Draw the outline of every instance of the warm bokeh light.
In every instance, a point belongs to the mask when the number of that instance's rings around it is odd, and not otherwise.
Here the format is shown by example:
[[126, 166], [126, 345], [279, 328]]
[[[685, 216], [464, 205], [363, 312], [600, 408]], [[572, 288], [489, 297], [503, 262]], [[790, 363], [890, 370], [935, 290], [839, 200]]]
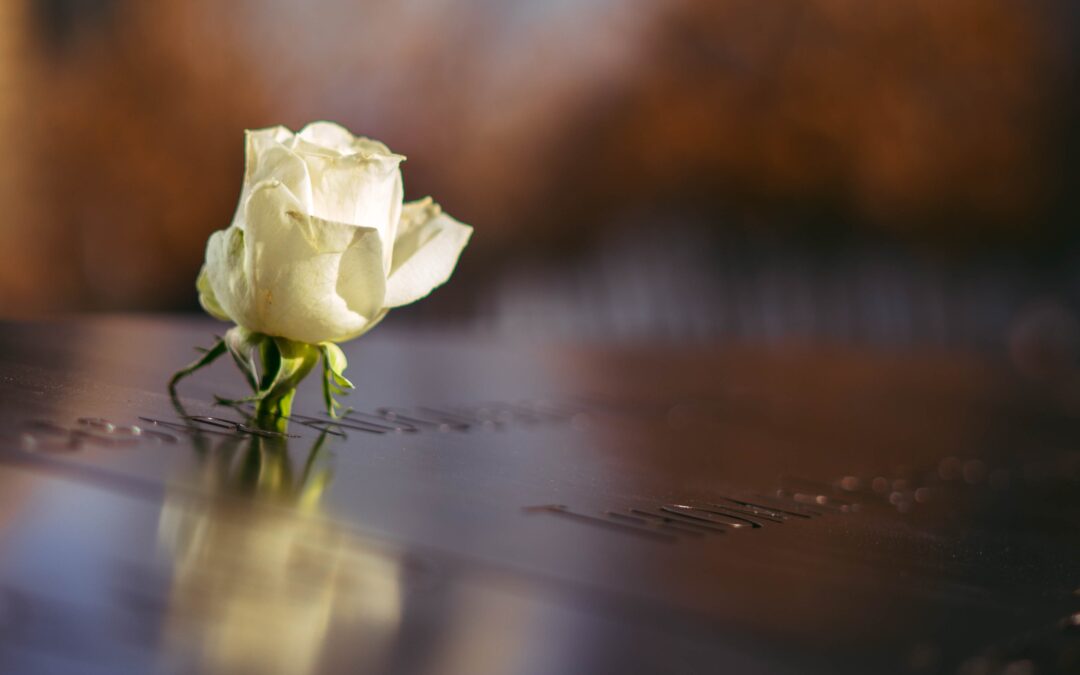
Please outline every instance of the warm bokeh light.
[[[942, 304], [971, 307], [969, 293], [988, 298], [976, 321], [949, 334], [1004, 346], [1014, 315], [1048, 300], [1073, 308], [1060, 289], [1073, 284], [1077, 248], [1076, 145], [1076, 10], [1069, 2], [788, 0], [654, 0], [642, 3], [420, 2], [375, 5], [332, 0], [297, 5], [289, 2], [11, 0], [0, 11], [0, 124], [11, 148], [0, 159], [0, 189], [7, 216], [0, 225], [0, 308], [6, 316], [72, 310], [195, 309], [192, 284], [208, 233], [229, 223], [240, 186], [242, 129], [330, 118], [404, 152], [407, 198], [430, 194], [478, 232], [453, 286], [408, 315], [473, 317], [497, 326], [579, 324], [581, 317], [633, 315], [641, 302], [604, 289], [641, 283], [667, 307], [663, 318], [642, 318], [647, 334], [761, 336], [763, 329], [697, 322], [698, 305], [671, 301], [665, 278], [633, 274], [650, 252], [714, 313], [736, 314], [774, 292], [766, 280], [777, 266], [810, 301], [817, 339], [842, 333], [831, 314], [865, 314], [855, 301], [836, 311], [823, 307], [834, 286], [870, 288], [895, 267], [907, 304], [924, 305], [923, 294], [940, 295]], [[885, 328], [893, 337], [940, 331], [916, 316], [908, 328]], [[851, 330], [854, 340], [877, 340], [878, 327]], [[782, 309], [783, 324], [801, 324], [799, 310]], [[621, 331], [618, 318], [599, 328], [601, 335]], [[804, 302], [784, 286], [784, 306]], [[700, 253], [692, 262], [678, 256], [689, 246]]]

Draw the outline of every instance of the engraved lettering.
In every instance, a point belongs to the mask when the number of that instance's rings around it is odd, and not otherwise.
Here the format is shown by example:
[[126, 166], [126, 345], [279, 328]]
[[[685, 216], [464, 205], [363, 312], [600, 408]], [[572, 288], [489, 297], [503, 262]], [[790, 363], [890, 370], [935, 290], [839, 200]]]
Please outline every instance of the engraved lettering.
[[555, 515], [566, 519], [581, 523], [600, 527], [611, 530], [669, 543], [677, 541], [677, 537], [673, 534], [663, 532], [629, 523], [617, 522], [606, 518], [579, 513], [570, 510], [564, 505], [552, 504], [536, 506], [525, 507], [524, 512], [529, 513], [543, 513]]

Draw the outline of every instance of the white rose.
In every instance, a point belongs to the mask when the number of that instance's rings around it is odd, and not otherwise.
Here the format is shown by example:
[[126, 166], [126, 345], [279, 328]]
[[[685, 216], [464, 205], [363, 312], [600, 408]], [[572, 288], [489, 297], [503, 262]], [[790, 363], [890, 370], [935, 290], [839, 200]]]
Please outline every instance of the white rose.
[[329, 122], [315, 122], [295, 134], [282, 126], [246, 132], [246, 170], [239, 204], [231, 226], [211, 235], [197, 285], [202, 306], [214, 317], [234, 322], [248, 331], [310, 344], [347, 341], [368, 331], [392, 308], [419, 300], [448, 279], [473, 229], [453, 219], [429, 199], [403, 204], [403, 188], [399, 164], [404, 158], [377, 141], [355, 136], [342, 127]]

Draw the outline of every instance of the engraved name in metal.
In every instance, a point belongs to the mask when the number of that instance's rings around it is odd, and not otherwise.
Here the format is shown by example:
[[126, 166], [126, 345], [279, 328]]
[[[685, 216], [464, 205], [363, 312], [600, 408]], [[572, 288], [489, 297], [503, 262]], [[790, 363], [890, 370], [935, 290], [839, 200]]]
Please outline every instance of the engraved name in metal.
[[791, 520], [810, 519], [824, 515], [824, 511], [806, 506], [779, 493], [775, 498], [758, 495], [748, 498], [719, 497], [707, 502], [670, 503], [649, 507], [633, 507], [621, 510], [609, 510], [593, 514], [573, 510], [563, 504], [549, 504], [525, 507], [524, 512], [532, 514], [550, 514], [566, 520], [653, 540], [670, 543], [725, 534], [730, 531], [759, 529], [783, 524]]

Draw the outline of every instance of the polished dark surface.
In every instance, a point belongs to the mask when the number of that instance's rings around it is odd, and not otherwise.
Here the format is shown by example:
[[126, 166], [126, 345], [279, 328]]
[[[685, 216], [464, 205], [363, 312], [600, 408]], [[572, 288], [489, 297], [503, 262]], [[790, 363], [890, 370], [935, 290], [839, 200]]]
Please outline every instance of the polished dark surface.
[[407, 333], [388, 327], [348, 346], [355, 412], [336, 425], [321, 416], [315, 382], [305, 384], [285, 434], [249, 427], [243, 411], [210, 404], [214, 394], [242, 394], [242, 379], [225, 361], [181, 384], [181, 400], [169, 400], [164, 381], [222, 326], [213, 322], [121, 318], [2, 325], [0, 345], [0, 673], [225, 672], [565, 673], [576, 672], [891, 673], [1080, 672], [1080, 538], [1080, 404], [1067, 377], [1045, 385], [1019, 379], [1007, 368], [958, 354], [863, 353], [822, 349], [676, 349], [494, 343], [451, 332]]

